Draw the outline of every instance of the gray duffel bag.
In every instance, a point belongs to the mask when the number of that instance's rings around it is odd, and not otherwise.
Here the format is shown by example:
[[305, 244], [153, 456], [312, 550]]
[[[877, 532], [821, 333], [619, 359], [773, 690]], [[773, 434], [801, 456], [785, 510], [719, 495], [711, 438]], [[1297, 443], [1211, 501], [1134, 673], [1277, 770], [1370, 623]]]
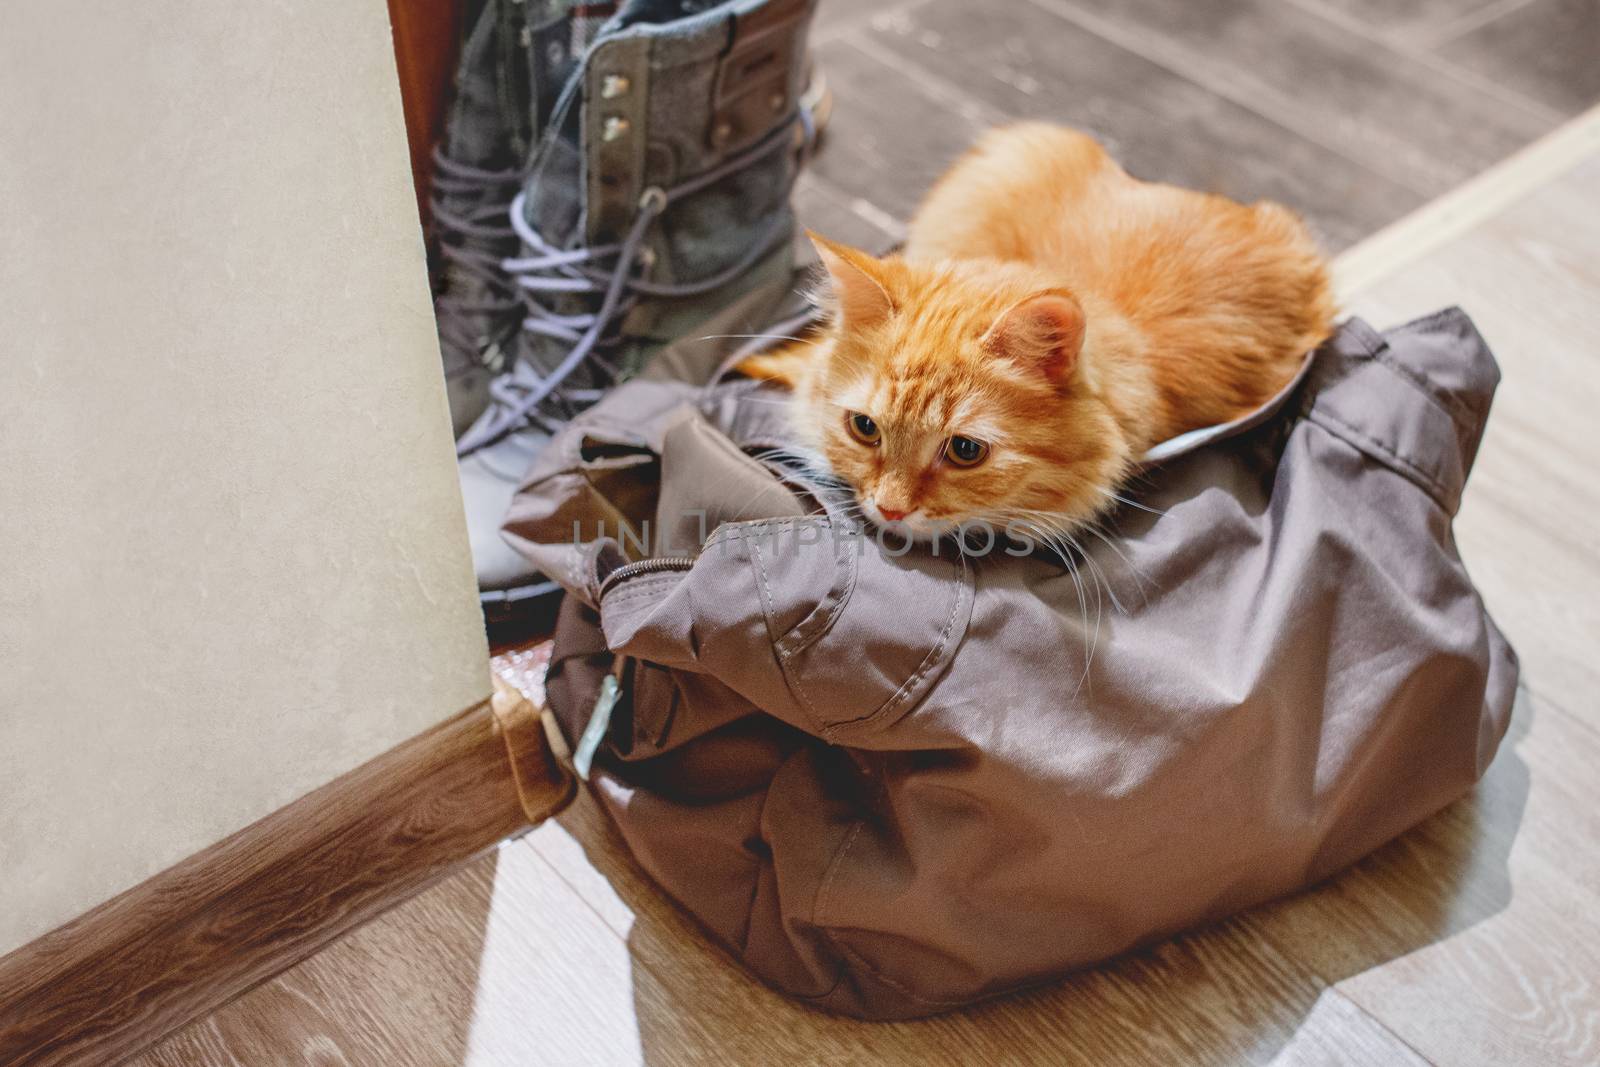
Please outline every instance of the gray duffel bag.
[[704, 389], [642, 380], [620, 388], [555, 440], [530, 474], [505, 525], [508, 538], [567, 589], [548, 680], [548, 701], [591, 787], [645, 870], [742, 962], [771, 985], [822, 1008], [876, 1019], [926, 1015], [1049, 978], [1322, 880], [1462, 796], [1484, 772], [1506, 730], [1518, 673], [1515, 655], [1487, 615], [1457, 553], [1451, 526], [1499, 377], [1492, 357], [1465, 314], [1452, 309], [1381, 335], [1354, 319], [1314, 355], [1297, 383], [1251, 419], [1168, 443], [1152, 453], [1107, 532], [1070, 561], [1002, 542], [986, 553], [904, 546], [861, 529], [783, 460], [783, 413], [769, 387], [739, 381]]

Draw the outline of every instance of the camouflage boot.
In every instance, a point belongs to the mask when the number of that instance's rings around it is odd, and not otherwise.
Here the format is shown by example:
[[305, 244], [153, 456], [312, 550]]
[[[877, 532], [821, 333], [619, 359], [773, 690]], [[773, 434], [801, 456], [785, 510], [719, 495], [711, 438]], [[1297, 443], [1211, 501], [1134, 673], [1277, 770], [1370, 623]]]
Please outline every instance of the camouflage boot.
[[639, 372], [662, 346], [694, 334], [750, 332], [764, 326], [792, 287], [794, 221], [788, 195], [815, 134], [814, 101], [807, 97], [806, 38], [815, 0], [628, 0], [606, 21], [554, 105], [508, 215], [521, 250], [502, 264], [522, 299], [520, 328], [511, 342], [509, 368], [490, 384], [490, 405], [458, 442], [462, 487], [480, 586], [490, 621], [512, 617], [554, 588], [502, 540], [499, 529], [515, 487], [551, 433], [617, 381]]
[[575, 7], [571, 0], [483, 0], [467, 15], [471, 28], [462, 46], [452, 102], [441, 141], [435, 148], [430, 204], [441, 274], [435, 305], [455, 434], [459, 436], [488, 406], [490, 380], [508, 365], [508, 353], [523, 318], [521, 293], [501, 263], [518, 252], [521, 244], [509, 220], [509, 204], [521, 188], [533, 147], [559, 95], [604, 21], [592, 13], [595, 6]]

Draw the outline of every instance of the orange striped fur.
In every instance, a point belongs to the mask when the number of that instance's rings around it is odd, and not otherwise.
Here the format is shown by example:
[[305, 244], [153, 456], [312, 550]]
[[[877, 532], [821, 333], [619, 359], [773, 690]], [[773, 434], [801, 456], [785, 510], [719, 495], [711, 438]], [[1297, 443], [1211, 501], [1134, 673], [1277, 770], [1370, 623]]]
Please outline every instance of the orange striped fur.
[[[1298, 217], [1273, 202], [1245, 206], [1222, 197], [1133, 179], [1084, 133], [1032, 122], [990, 132], [935, 186], [915, 216], [903, 254], [881, 259], [813, 236], [829, 276], [832, 315], [815, 339], [751, 358], [740, 370], [792, 386], [796, 432], [856, 491], [864, 512], [877, 523], [903, 513], [899, 529], [917, 536], [938, 536], [964, 521], [1032, 515], [1054, 529], [1069, 530], [1104, 510], [1139, 455], [1154, 444], [1185, 431], [1233, 419], [1260, 405], [1289, 380], [1304, 354], [1329, 335], [1334, 311], [1326, 262]], [[975, 466], [952, 462], [954, 436], [980, 443], [987, 452]], [[865, 442], [849, 421], [867, 415], [878, 436]]]

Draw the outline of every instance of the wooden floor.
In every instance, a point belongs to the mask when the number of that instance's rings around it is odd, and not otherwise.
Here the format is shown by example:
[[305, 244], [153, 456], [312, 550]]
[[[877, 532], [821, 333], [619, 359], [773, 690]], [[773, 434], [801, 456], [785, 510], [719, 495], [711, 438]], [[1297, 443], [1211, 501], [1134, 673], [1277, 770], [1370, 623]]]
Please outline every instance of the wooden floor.
[[[1026, 995], [918, 1023], [862, 1024], [799, 1008], [750, 979], [644, 880], [586, 795], [569, 811], [173, 1037], [137, 1061], [140, 1067], [334, 1065], [919, 1064], [1600, 1064], [1600, 618], [1600, 435], [1600, 211], [1600, 112], [1417, 214], [1414, 210], [1509, 155], [1600, 95], [1595, 27], [1596, 4], [1557, 0], [1303, 0], [1230, 4], [1215, 0], [925, 0], [879, 12], [837, 1], [823, 12], [820, 53], [840, 98], [831, 140], [803, 194], [805, 215], [825, 232], [870, 245], [894, 241], [921, 188], [977, 128], [1012, 115], [1058, 116], [1098, 128], [1140, 172], [1249, 197], [1270, 194], [1303, 209], [1341, 250], [1407, 214], [1409, 218], [1340, 259], [1348, 305], [1382, 326], [1455, 302], [1475, 315], [1506, 375], [1456, 530], [1464, 558], [1525, 664], [1511, 733], [1479, 791], [1320, 888]], [[508, 678], [528, 682], [529, 656], [514, 653], [496, 662]]]
[[1251, 200], [1269, 196], [1296, 207], [1312, 221], [1331, 250], [1340, 251], [1459, 184], [1600, 99], [1600, 0], [903, 0], [899, 3], [823, 0], [814, 49], [838, 99], [830, 139], [799, 194], [804, 220], [827, 235], [874, 249], [898, 239], [923, 190], [980, 131], [1002, 121], [1035, 117], [1072, 123], [1098, 134], [1133, 173]]

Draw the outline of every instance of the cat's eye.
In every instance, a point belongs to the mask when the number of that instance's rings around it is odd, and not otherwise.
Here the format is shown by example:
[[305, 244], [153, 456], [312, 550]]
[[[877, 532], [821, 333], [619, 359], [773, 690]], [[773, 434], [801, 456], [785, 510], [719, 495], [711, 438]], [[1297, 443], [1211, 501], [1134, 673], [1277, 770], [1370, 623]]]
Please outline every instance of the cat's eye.
[[881, 441], [881, 430], [873, 419], [864, 413], [851, 412], [846, 415], [846, 426], [851, 435], [859, 442], [870, 447], [874, 447]]
[[951, 437], [946, 443], [944, 454], [946, 459], [952, 464], [959, 467], [973, 467], [983, 462], [989, 450], [986, 444], [968, 437], [957, 435]]

